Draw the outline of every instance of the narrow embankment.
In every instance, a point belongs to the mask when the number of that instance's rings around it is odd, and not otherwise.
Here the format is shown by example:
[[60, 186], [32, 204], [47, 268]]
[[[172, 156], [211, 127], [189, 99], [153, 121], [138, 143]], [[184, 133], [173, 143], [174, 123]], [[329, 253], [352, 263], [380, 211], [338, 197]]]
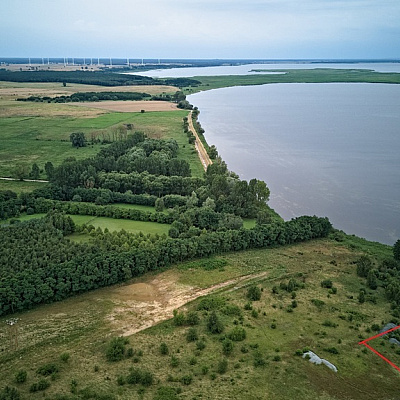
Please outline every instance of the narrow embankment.
[[212, 164], [212, 162], [209, 156], [194, 127], [192, 119], [192, 110], [189, 114], [188, 119], [189, 129], [193, 134], [195, 137], [195, 147], [199, 155], [200, 160], [205, 170], [207, 169], [208, 165]]

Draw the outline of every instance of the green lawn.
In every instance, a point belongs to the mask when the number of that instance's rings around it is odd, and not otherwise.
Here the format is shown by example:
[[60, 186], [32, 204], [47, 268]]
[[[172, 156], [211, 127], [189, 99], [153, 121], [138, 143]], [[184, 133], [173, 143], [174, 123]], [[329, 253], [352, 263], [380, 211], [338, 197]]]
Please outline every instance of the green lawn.
[[243, 227], [247, 229], [250, 229], [255, 227], [256, 225], [256, 219], [246, 218], [244, 219], [243, 220]]
[[[170, 227], [170, 224], [162, 224], [154, 222], [132, 221], [133, 220], [118, 219], [103, 217], [98, 217], [86, 215], [72, 215], [66, 214], [70, 216], [77, 225], [89, 224], [94, 226], [95, 228], [99, 227], [104, 230], [106, 227], [110, 231], [118, 231], [123, 229], [128, 232], [133, 233], [137, 233], [142, 232], [146, 234], [163, 234], [163, 233], [167, 234]], [[16, 219], [23, 221], [44, 217], [47, 214], [39, 213], [38, 214], [28, 215], [25, 214]], [[75, 235], [72, 237], [79, 237], [86, 236], [88, 235]]]
[[156, 212], [155, 207], [150, 206], [133, 204], [119, 203], [114, 203], [110, 206], [114, 206], [118, 208], [127, 209], [134, 209], [142, 211], [152, 212], [152, 213]]

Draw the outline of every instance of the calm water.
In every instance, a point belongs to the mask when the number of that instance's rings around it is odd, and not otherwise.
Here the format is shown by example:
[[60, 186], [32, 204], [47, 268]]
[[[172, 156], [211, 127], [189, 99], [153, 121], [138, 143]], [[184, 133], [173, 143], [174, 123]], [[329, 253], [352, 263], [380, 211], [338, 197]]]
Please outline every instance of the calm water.
[[223, 159], [228, 163], [228, 167], [236, 172], [244, 179], [258, 178], [266, 181], [271, 190], [270, 205], [286, 219], [305, 214], [311, 215], [328, 216], [335, 227], [371, 240], [392, 244], [400, 237], [400, 85], [368, 84], [275, 84], [271, 85], [227, 88], [203, 92], [189, 96], [189, 101], [200, 109], [200, 121], [205, 130], [208, 143], [216, 145]]
[[400, 63], [353, 63], [349, 64], [343, 63], [314, 63], [299, 62], [295, 63], [278, 63], [256, 64], [233, 66], [201, 67], [152, 70], [145, 72], [138, 72], [133, 74], [145, 75], [152, 77], [182, 77], [205, 76], [230, 75], [236, 75], [257, 74], [256, 72], [252, 72], [253, 69], [266, 69], [270, 70], [283, 69], [303, 69], [326, 68], [349, 69], [368, 69], [380, 72], [400, 72]]

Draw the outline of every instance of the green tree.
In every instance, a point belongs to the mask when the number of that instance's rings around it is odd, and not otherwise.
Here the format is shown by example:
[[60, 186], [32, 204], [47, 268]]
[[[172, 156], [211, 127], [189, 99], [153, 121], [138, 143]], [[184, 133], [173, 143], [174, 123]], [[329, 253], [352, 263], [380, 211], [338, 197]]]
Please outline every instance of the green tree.
[[29, 169], [28, 166], [24, 164], [17, 164], [14, 169], [13, 176], [17, 179], [21, 181], [28, 176], [29, 172], [28, 173]]
[[40, 170], [37, 164], [35, 162], [32, 166], [31, 172], [29, 174], [29, 178], [32, 179], [36, 180], [39, 179], [40, 174]]
[[224, 328], [224, 327], [218, 316], [215, 311], [212, 311], [209, 316], [207, 323], [207, 327], [210, 332], [214, 334], [218, 334], [223, 332]]
[[70, 134], [70, 140], [72, 144], [72, 146], [77, 148], [86, 146], [86, 140], [85, 136], [83, 132], [75, 132]]
[[395, 260], [396, 260], [400, 261], [400, 239], [398, 240], [397, 240], [393, 247], [393, 253]]
[[253, 301], [257, 301], [261, 299], [261, 289], [257, 286], [254, 285], [250, 287], [247, 292], [247, 297], [248, 299]]
[[52, 163], [50, 162], [46, 162], [44, 169], [45, 169], [46, 175], [49, 180], [51, 180], [53, 176], [54, 172], [54, 167]]
[[106, 353], [106, 357], [108, 361], [112, 361], [113, 362], [121, 360], [124, 358], [126, 339], [125, 339], [121, 337], [114, 337], [109, 343], [107, 347]]

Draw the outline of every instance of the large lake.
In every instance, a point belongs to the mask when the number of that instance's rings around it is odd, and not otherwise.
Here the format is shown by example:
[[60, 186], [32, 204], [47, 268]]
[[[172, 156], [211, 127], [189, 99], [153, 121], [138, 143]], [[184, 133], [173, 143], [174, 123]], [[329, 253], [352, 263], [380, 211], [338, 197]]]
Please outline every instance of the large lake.
[[[229, 168], [238, 173], [242, 179], [258, 178], [266, 181], [271, 190], [270, 206], [286, 219], [305, 214], [309, 215], [328, 216], [335, 227], [356, 235], [391, 245], [400, 237], [400, 85], [370, 84], [271, 84], [260, 86], [226, 88], [189, 95], [188, 100], [200, 109], [200, 119], [208, 143], [215, 144]], [[399, 64], [354, 64], [351, 68], [366, 68], [399, 72]], [[221, 67], [220, 71], [225, 74], [233, 68], [250, 69], [255, 66]], [[306, 66], [297, 64], [293, 68], [303, 68]], [[163, 71], [163, 75], [171, 75], [171, 71]], [[182, 70], [176, 69], [173, 74], [178, 74]], [[307, 65], [314, 68], [321, 65]]]

